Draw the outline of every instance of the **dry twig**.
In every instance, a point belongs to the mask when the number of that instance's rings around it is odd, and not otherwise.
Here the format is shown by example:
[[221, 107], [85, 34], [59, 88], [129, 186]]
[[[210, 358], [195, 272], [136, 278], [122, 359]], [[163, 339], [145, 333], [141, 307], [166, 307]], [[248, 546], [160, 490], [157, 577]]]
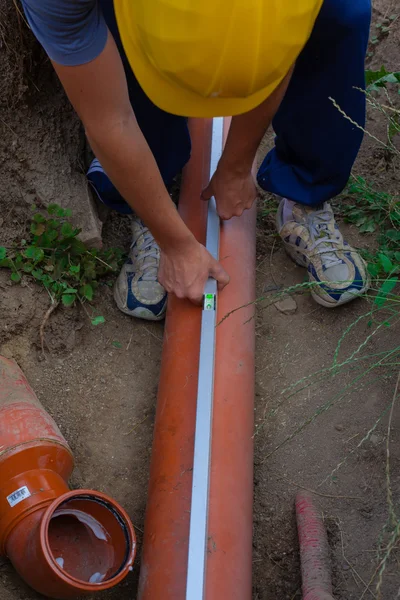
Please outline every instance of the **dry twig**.
[[59, 304], [59, 302], [53, 300], [52, 303], [46, 312], [40, 326], [40, 338], [42, 354], [43, 356], [45, 355], [44, 346], [44, 333], [45, 327], [52, 313], [55, 311]]

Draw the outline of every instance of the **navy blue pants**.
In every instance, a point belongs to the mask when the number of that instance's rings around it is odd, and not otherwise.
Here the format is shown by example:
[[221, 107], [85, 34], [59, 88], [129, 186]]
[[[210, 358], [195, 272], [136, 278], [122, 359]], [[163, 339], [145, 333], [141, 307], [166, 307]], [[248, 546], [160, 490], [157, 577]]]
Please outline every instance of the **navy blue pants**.
[[[354, 88], [365, 88], [364, 67], [371, 17], [371, 0], [325, 0], [311, 36], [298, 59], [288, 90], [273, 122], [273, 127], [276, 134], [275, 147], [265, 157], [258, 174], [258, 182], [263, 189], [306, 205], [316, 206], [340, 193], [346, 184], [362, 141], [363, 132], [342, 117], [329, 98], [333, 98], [350, 117], [363, 127], [365, 123], [365, 95]], [[156, 107], [143, 92], [136, 80], [123, 50], [110, 0], [100, 0], [107, 23], [116, 41], [124, 64], [131, 102], [139, 125], [153, 153], [164, 181], [168, 187], [190, 157], [190, 139], [186, 119], [169, 114]], [[110, 182], [106, 196], [119, 212], [131, 212]]]

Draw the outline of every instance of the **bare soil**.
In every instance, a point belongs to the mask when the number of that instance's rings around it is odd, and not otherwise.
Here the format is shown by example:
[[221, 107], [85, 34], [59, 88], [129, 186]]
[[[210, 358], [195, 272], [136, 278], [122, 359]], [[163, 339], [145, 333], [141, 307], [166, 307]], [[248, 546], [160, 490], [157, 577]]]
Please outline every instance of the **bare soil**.
[[[261, 202], [258, 235], [258, 293], [266, 298], [258, 306], [257, 318], [254, 543], [254, 600], [293, 600], [301, 597], [300, 567], [294, 513], [294, 496], [301, 487], [312, 489], [325, 518], [330, 540], [335, 599], [348, 600], [376, 597], [375, 581], [365, 590], [378, 565], [376, 549], [388, 516], [386, 481], [386, 437], [389, 411], [379, 419], [392, 400], [397, 374], [388, 368], [351, 384], [361, 371], [354, 367], [334, 377], [314, 378], [312, 385], [291, 396], [292, 385], [304, 378], [331, 365], [342, 334], [370, 308], [367, 299], [330, 311], [316, 305], [308, 295], [296, 295], [297, 312], [285, 315], [269, 304], [271, 296], [278, 288], [304, 282], [304, 271], [289, 261], [274, 236], [270, 220], [262, 217]], [[71, 485], [90, 487], [112, 494], [129, 511], [141, 542], [163, 331], [162, 324], [143, 323], [123, 315], [114, 306], [111, 288], [104, 284], [94, 307], [106, 320], [105, 325], [93, 328], [81, 308], [59, 309], [51, 316], [46, 332], [47, 353], [44, 361], [40, 352], [39, 327], [48, 306], [48, 294], [29, 282], [13, 286], [6, 270], [0, 270], [0, 353], [16, 358], [46, 409], [52, 414], [72, 448], [77, 462]], [[0, 1], [0, 245], [9, 243], [25, 229], [31, 202], [61, 201], [79, 189], [86, 155], [81, 128], [57, 82], [49, 64], [9, 0]], [[398, 191], [399, 174], [373, 142], [367, 137], [355, 169], [386, 190]], [[400, 18], [385, 37], [374, 47], [368, 66], [399, 70]], [[38, 600], [42, 598], [23, 584], [6, 559], [0, 559], [0, 596], [2, 600]], [[399, 410], [392, 417], [391, 474], [394, 502], [398, 507], [400, 495]], [[125, 218], [111, 214], [104, 227], [104, 244], [127, 246], [130, 240]], [[363, 318], [347, 334], [340, 347], [339, 362], [356, 350], [373, 330]], [[386, 567], [381, 599], [394, 600], [400, 587], [399, 554], [396, 549]], [[394, 346], [399, 327], [382, 328], [361, 354], [376, 354]], [[136, 595], [140, 557], [131, 576], [118, 588], [103, 595], [106, 600], [132, 600]], [[397, 11], [394, 0], [376, 1], [373, 22]], [[354, 227], [345, 226], [348, 240], [358, 247], [375, 244], [373, 236], [359, 236]], [[385, 124], [375, 113], [370, 116], [368, 130], [383, 138]], [[357, 447], [372, 427], [376, 427], [366, 441]], [[350, 387], [344, 397], [339, 394], [346, 385]], [[271, 142], [267, 136], [263, 149]]]

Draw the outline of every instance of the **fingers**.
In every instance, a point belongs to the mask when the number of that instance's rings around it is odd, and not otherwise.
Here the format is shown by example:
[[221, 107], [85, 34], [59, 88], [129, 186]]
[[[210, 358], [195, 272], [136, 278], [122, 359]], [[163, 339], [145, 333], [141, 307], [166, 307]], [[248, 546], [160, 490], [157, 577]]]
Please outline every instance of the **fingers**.
[[218, 286], [218, 290], [220, 291], [229, 283], [230, 279], [228, 274], [219, 262], [214, 259], [211, 264], [209, 272], [210, 276], [214, 278], [217, 282]]
[[244, 210], [243, 208], [239, 207], [238, 207], [233, 210], [228, 211], [223, 209], [219, 211], [218, 212], [219, 217], [223, 220], [225, 221], [229, 220], [233, 217], [239, 217], [243, 214]]
[[213, 192], [210, 184], [202, 191], [201, 198], [202, 200], [207, 201], [213, 196]]

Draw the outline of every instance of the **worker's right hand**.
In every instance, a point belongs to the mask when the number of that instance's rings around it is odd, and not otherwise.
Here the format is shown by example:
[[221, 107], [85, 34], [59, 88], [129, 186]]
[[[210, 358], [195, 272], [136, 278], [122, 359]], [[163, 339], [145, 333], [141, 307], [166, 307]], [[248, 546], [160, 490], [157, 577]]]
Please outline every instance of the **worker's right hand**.
[[158, 280], [168, 293], [173, 293], [179, 298], [187, 298], [195, 304], [201, 304], [207, 279], [211, 277], [217, 281], [219, 290], [222, 290], [229, 282], [229, 276], [219, 262], [214, 259], [204, 246], [192, 237], [183, 247], [165, 250], [161, 252], [161, 257], [158, 275]]

